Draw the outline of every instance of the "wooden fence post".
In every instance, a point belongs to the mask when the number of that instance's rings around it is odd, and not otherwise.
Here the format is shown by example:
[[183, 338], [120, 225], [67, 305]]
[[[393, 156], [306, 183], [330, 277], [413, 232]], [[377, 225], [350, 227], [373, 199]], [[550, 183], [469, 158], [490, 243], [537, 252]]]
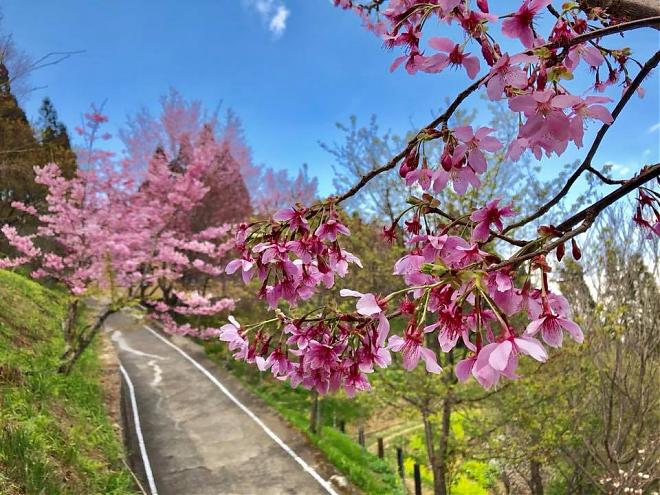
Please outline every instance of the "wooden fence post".
[[396, 452], [397, 450], [397, 462], [398, 466], [399, 474], [402, 479], [405, 477], [404, 466], [403, 450], [401, 447], [397, 447]]
[[414, 466], [414, 477], [415, 495], [422, 495], [421, 475], [420, 468], [419, 464], [415, 463]]
[[365, 438], [364, 429], [361, 425], [358, 430], [358, 442], [364, 449], [365, 445]]
[[377, 439], [378, 449], [378, 457], [382, 459], [384, 458], [384, 443], [383, 438], [379, 438]]

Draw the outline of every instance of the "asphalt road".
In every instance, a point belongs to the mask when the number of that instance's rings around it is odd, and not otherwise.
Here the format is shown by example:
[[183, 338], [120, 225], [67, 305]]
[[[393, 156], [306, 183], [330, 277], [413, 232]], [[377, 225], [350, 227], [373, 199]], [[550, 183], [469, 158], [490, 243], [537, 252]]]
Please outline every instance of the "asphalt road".
[[200, 347], [184, 338], [165, 336], [130, 313], [118, 313], [109, 318], [105, 329], [116, 347], [121, 364], [131, 385], [124, 390], [134, 390], [134, 403], [127, 408], [137, 407], [142, 440], [138, 439], [134, 426], [128, 429], [134, 437], [128, 444], [135, 446], [132, 458], [141, 460], [148, 458], [145, 487], [152, 495], [285, 494], [322, 494], [343, 493], [340, 489], [325, 481], [337, 473], [300, 433], [291, 429], [265, 404], [247, 390], [233, 377], [210, 362]]

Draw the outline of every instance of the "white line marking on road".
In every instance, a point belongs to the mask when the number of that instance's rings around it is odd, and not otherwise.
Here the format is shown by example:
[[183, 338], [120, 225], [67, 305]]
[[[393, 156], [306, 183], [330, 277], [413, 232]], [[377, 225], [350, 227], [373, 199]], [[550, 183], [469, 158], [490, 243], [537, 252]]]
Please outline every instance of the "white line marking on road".
[[158, 493], [152, 471], [145, 444], [140, 422], [137, 406], [137, 401], [133, 384], [129, 376], [124, 367], [120, 363], [119, 368], [128, 386], [132, 409], [133, 411], [134, 423], [140, 451], [151, 495], [158, 495]]
[[286, 444], [259, 418], [249, 409], [242, 403], [215, 377], [204, 367], [196, 361], [180, 348], [168, 340], [163, 337], [149, 326], [144, 327], [152, 333], [162, 341], [174, 349], [196, 367], [230, 399], [234, 403], [263, 429], [265, 433], [287, 453], [331, 495], [339, 495], [332, 487], [329, 483], [320, 476], [317, 471], [308, 464], [300, 457]]
[[122, 335], [121, 331], [118, 330], [114, 330], [111, 336], [111, 340], [117, 343], [117, 344], [120, 349], [133, 354], [144, 357], [148, 357], [161, 360], [165, 358], [160, 356], [148, 353], [143, 352], [132, 348], [128, 344]]
[[162, 370], [158, 364], [157, 365], [156, 360], [150, 360], [147, 364], [153, 368], [154, 372], [154, 377], [152, 383], [151, 381], [151, 386], [155, 388], [156, 387], [161, 383], [162, 379]]

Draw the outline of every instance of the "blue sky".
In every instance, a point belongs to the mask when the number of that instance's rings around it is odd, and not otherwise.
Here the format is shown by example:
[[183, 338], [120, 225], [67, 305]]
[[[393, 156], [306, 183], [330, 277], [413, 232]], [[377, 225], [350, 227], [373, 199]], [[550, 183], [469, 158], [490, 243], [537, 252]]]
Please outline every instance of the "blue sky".
[[[26, 103], [27, 112], [34, 117], [42, 96], [50, 95], [63, 121], [72, 129], [90, 103], [107, 100], [106, 111], [114, 127], [124, 123], [126, 115], [143, 106], [157, 108], [158, 97], [174, 85], [187, 97], [201, 100], [212, 109], [221, 101], [241, 115], [256, 161], [277, 168], [297, 169], [302, 163], [309, 163], [311, 173], [319, 177], [321, 193], [332, 193], [332, 159], [317, 143], [342, 139], [334, 124], [356, 114], [363, 123], [375, 112], [382, 126], [399, 133], [428, 122], [432, 110], [441, 108], [445, 99], [467, 83], [463, 75], [448, 70], [438, 76], [419, 75], [411, 78], [403, 70], [390, 75], [388, 68], [395, 54], [383, 49], [381, 41], [362, 29], [356, 16], [333, 7], [328, 0], [198, 0], [191, 2], [172, 1], [100, 0], [5, 0], [1, 5], [4, 17], [2, 29], [13, 34], [17, 44], [34, 56], [61, 50], [86, 50], [83, 54], [32, 74], [32, 85], [47, 87], [34, 93]], [[615, 125], [596, 158], [596, 164], [616, 162], [619, 173], [659, 159], [659, 80], [656, 72], [645, 84], [646, 98], [633, 100]], [[609, 46], [639, 45], [640, 58], [659, 48], [659, 34], [650, 30], [623, 41], [613, 41]], [[545, 174], [552, 174], [560, 162], [551, 159], [544, 167]], [[572, 149], [561, 162], [578, 158], [580, 153]], [[479, 110], [484, 103], [476, 96], [468, 102]], [[496, 12], [511, 2], [490, 2]], [[487, 113], [481, 108], [480, 118], [487, 119]], [[618, 88], [611, 96], [619, 97]]]

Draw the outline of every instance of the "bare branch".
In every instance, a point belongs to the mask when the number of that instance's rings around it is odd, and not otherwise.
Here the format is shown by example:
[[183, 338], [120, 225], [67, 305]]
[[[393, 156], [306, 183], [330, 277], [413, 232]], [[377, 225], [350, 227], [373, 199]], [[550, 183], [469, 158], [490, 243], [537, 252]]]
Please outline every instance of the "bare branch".
[[[516, 256], [497, 264], [490, 266], [486, 271], [491, 272], [512, 264], [517, 264], [535, 257], [539, 255], [547, 254], [556, 248], [561, 244], [588, 230], [598, 216], [603, 210], [634, 190], [652, 180], [660, 177], [660, 162], [649, 166], [638, 175], [628, 181], [622, 186], [604, 197], [590, 206], [584, 209], [557, 226], [557, 229], [566, 232], [563, 236], [537, 250]], [[580, 222], [582, 222], [578, 227], [572, 228]]]

